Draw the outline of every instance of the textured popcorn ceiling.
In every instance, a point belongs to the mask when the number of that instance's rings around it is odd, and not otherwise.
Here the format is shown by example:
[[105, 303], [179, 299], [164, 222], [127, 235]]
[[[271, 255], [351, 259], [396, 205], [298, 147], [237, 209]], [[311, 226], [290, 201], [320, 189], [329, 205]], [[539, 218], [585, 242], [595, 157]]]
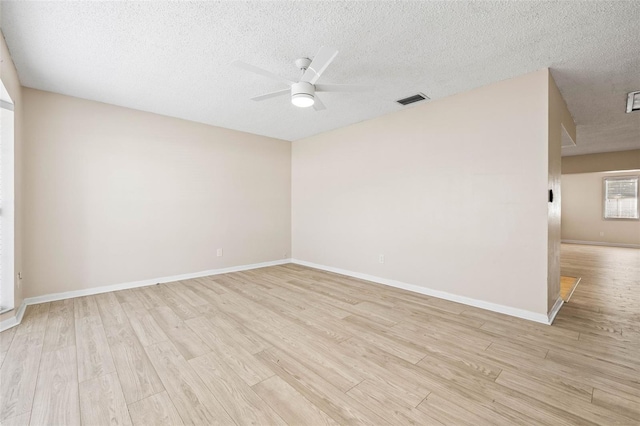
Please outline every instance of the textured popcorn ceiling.
[[[565, 155], [640, 148], [640, 113], [625, 114], [626, 92], [640, 89], [640, 1], [619, 2], [225, 2], [1, 2], [1, 26], [23, 85], [30, 87], [289, 140], [295, 140], [403, 109], [393, 101], [420, 91], [437, 99], [550, 66], [578, 127], [578, 146], [562, 148]], [[238, 58], [295, 80], [299, 74], [292, 61], [301, 56], [313, 56], [321, 45], [335, 46], [340, 52], [319, 83], [357, 83], [377, 86], [372, 93], [322, 94], [327, 111], [295, 108], [285, 96], [257, 103], [248, 98], [285, 87], [277, 82], [228, 66]]]

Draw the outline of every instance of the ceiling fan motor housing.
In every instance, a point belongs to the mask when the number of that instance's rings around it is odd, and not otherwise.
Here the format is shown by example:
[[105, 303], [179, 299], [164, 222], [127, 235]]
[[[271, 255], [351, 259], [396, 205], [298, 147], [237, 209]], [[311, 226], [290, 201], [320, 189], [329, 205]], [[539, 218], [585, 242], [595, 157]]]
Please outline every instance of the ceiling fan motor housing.
[[296, 60], [295, 63], [298, 68], [303, 71], [307, 69], [311, 63], [312, 61], [311, 59], [307, 58], [300, 58]]
[[305, 82], [299, 82], [291, 85], [291, 91], [292, 103], [297, 106], [303, 106], [301, 107], [309, 106], [313, 105], [315, 91], [315, 87], [311, 83]]

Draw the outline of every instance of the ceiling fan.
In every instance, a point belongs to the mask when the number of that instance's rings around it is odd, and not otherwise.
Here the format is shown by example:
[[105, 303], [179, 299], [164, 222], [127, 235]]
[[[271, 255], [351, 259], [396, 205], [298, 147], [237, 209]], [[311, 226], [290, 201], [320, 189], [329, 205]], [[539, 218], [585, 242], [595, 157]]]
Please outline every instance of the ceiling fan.
[[338, 51], [330, 47], [322, 46], [313, 59], [305, 58], [300, 58], [295, 61], [295, 64], [302, 72], [300, 80], [296, 82], [263, 69], [239, 60], [232, 62], [232, 65], [287, 84], [290, 88], [277, 91], [250, 98], [255, 101], [260, 101], [283, 95], [290, 94], [292, 104], [299, 107], [308, 107], [313, 106], [315, 110], [324, 110], [326, 108], [317, 95], [317, 92], [359, 92], [371, 90], [371, 86], [331, 84], [315, 84], [337, 55]]

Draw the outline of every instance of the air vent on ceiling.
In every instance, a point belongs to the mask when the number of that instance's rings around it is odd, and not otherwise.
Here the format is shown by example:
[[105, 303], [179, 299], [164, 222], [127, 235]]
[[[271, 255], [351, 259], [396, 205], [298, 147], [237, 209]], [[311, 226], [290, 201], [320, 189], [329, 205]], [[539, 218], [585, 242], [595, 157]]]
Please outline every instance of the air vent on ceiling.
[[633, 112], [640, 111], [640, 91], [634, 91], [636, 92], [631, 92], [628, 94], [627, 107], [626, 112], [629, 113]]
[[395, 101], [402, 105], [408, 105], [416, 102], [431, 99], [422, 93], [418, 93], [418, 94]]

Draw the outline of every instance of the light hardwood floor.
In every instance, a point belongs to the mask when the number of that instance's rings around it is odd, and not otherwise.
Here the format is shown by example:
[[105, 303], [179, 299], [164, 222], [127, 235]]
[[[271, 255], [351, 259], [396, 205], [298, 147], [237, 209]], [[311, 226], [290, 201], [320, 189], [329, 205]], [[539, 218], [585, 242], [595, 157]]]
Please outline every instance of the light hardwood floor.
[[562, 273], [583, 278], [569, 304], [564, 306], [551, 327], [305, 267], [286, 265], [30, 306], [21, 325], [0, 334], [1, 378], [0, 422], [4, 424], [61, 425], [133, 424], [137, 425], [222, 424], [437, 424], [550, 424], [640, 424], [640, 250], [568, 245], [562, 247]]

